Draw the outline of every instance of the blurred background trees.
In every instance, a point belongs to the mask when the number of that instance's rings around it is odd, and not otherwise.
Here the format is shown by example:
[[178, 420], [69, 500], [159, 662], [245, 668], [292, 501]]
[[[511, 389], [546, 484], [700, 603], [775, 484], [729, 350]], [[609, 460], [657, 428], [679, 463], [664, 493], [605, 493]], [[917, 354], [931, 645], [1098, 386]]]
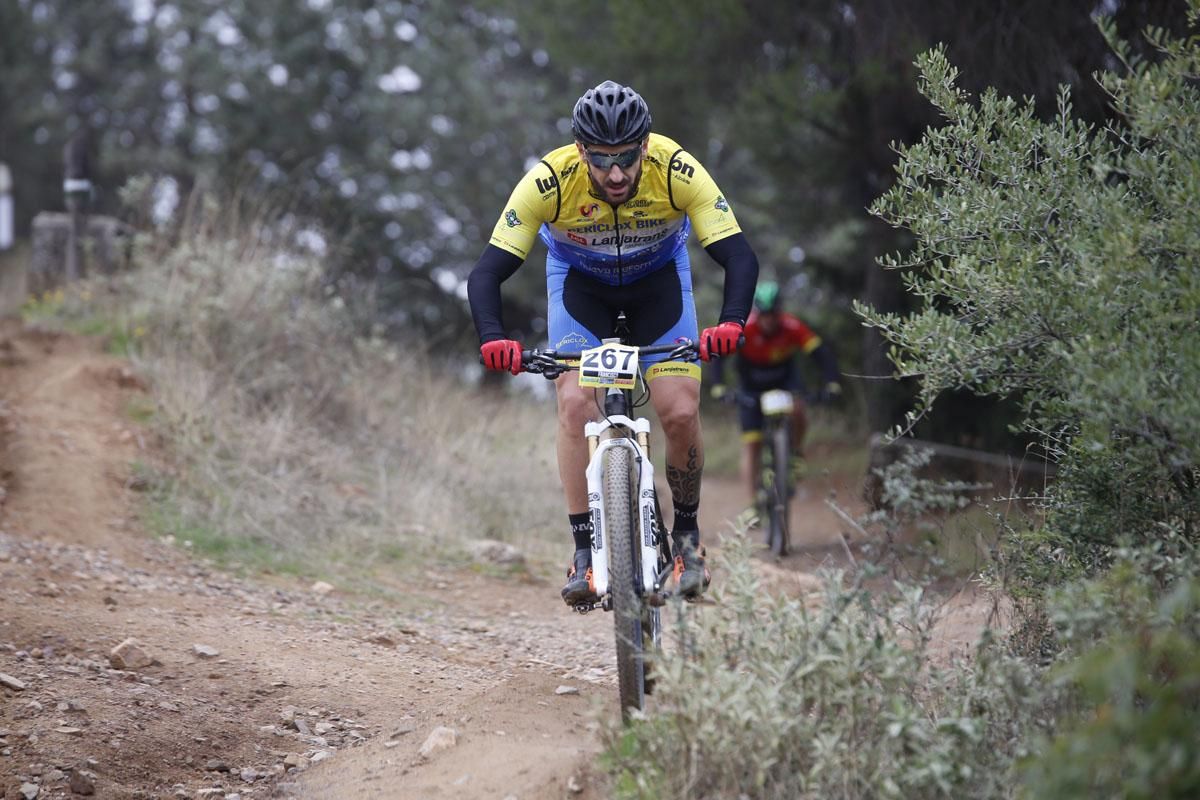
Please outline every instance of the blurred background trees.
[[[847, 373], [891, 376], [880, 341], [849, 312], [856, 297], [885, 312], [905, 308], [899, 281], [874, 260], [907, 245], [898, 233], [871, 219], [865, 209], [893, 183], [896, 143], [913, 143], [936, 118], [916, 90], [915, 56], [942, 41], [968, 92], [990, 85], [1009, 95], [1037, 97], [1039, 115], [1051, 115], [1056, 85], [1071, 84], [1076, 109], [1085, 120], [1100, 120], [1111, 112], [1092, 74], [1112, 59], [1092, 15], [1111, 14], [1121, 34], [1135, 42], [1147, 23], [1182, 30], [1185, 4], [1168, 0], [989, 4], [887, 0], [775, 2], [728, 0], [619, 0], [591, 8], [556, 0], [450, 3], [349, 0], [91, 0], [8, 0], [0, 4], [0, 157], [13, 167], [19, 234], [38, 211], [61, 208], [61, 148], [81, 127], [91, 130], [100, 210], [118, 211], [117, 189], [134, 175], [149, 174], [151, 223], [175, 225], [194, 194], [269, 193], [312, 226], [311, 246], [328, 251], [329, 281], [376, 297], [379, 321], [394, 329], [416, 329], [432, 341], [473, 343], [461, 286], [512, 186], [534, 158], [569, 140], [570, 107], [581, 91], [608, 77], [634, 85], [651, 103], [656, 129], [679, 141], [707, 165], [733, 203], [768, 275], [784, 283], [792, 309], [805, 316], [839, 349]], [[1003, 405], [962, 397], [925, 421], [923, 434], [955, 443], [992, 447], [1002, 444], [1011, 415]], [[543, 331], [544, 287], [537, 253], [506, 287], [507, 321], [516, 335], [535, 344]], [[882, 430], [899, 420], [911, 397], [900, 383], [849, 381], [858, 388], [870, 430]], [[694, 260], [703, 320], [716, 313], [720, 271], [701, 255]]]

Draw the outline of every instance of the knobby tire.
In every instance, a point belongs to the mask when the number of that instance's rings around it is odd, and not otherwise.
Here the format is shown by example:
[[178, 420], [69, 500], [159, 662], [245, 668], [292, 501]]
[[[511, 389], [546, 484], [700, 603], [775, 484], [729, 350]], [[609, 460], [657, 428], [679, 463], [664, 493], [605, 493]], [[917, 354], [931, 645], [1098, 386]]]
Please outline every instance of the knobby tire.
[[770, 495], [770, 549], [773, 554], [780, 557], [785, 556], [789, 550], [790, 464], [790, 433], [787, 425], [779, 425], [774, 431], [771, 443], [774, 474]]
[[644, 701], [644, 672], [642, 615], [638, 587], [640, 576], [635, 536], [632, 472], [630, 450], [617, 446], [608, 449], [604, 477], [605, 518], [610, 552], [609, 575], [614, 617], [620, 705], [623, 720], [629, 719], [631, 709], [642, 709]]

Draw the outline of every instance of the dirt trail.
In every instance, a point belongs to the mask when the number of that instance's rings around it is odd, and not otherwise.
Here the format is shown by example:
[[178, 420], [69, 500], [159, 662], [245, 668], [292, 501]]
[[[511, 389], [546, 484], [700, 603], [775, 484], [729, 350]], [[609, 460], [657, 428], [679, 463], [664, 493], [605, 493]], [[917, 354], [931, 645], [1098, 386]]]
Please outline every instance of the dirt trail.
[[[141, 502], [134, 464], [154, 460], [156, 445], [130, 418], [129, 407], [145, 389], [126, 363], [102, 353], [94, 341], [0, 322], [0, 684], [0, 790], [4, 799], [72, 797], [71, 785], [103, 798], [302, 797], [325, 798], [600, 798], [606, 790], [591, 766], [599, 750], [597, 714], [615, 714], [611, 623], [602, 613], [581, 617], [563, 609], [553, 580], [517, 581], [431, 571], [405, 589], [402, 606], [267, 577], [244, 580], [210, 569], [176, 546], [147, 537], [137, 517]], [[802, 589], [805, 569], [836, 552], [836, 521], [821, 500], [828, 487], [815, 480], [796, 512], [805, 551], [781, 565], [762, 565], [777, 588]], [[744, 502], [733, 482], [710, 481], [701, 515], [708, 520], [732, 517]], [[135, 637], [149, 662], [116, 669], [109, 652], [128, 637]], [[418, 750], [438, 726], [456, 731], [455, 745], [424, 759]]]

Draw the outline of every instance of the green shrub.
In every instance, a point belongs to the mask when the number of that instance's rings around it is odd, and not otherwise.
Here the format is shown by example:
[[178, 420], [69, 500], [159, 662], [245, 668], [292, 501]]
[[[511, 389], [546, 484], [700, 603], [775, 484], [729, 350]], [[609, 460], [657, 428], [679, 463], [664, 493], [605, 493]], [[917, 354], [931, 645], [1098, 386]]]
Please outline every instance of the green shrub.
[[[996, 560], [1021, 613], [1011, 640], [1017, 651], [1056, 663], [1041, 691], [1050, 720], [1046, 742], [1032, 741], [1021, 773], [1024, 796], [1063, 798], [1105, 797], [1184, 798], [1200, 794], [1200, 516], [1200, 119], [1200, 38], [1173, 39], [1158, 29], [1146, 33], [1160, 55], [1154, 62], [1137, 60], [1102, 22], [1121, 72], [1098, 75], [1119, 117], [1104, 130], [1074, 120], [1068, 92], [1062, 90], [1055, 119], [1038, 121], [1032, 104], [986, 92], [976, 103], [955, 85], [956, 73], [939, 50], [921, 57], [922, 89], [947, 120], [913, 147], [901, 148], [896, 186], [873, 206], [877, 216], [914, 234], [913, 252], [884, 259], [888, 267], [905, 270], [905, 282], [923, 308], [904, 318], [860, 307], [860, 313], [890, 341], [898, 373], [922, 379], [917, 418], [947, 389], [1016, 396], [1024, 403], [1024, 424], [1059, 471], [1043, 497], [1045, 524], [1002, 541]], [[1191, 0], [1190, 22], [1196, 25], [1200, 3]]]
[[1116, 564], [1101, 578], [1068, 586], [1051, 605], [1051, 618], [1067, 653], [1054, 674], [1057, 684], [1072, 696], [1058, 736], [1036, 749], [1038, 755], [1023, 766], [1024, 782], [1031, 797], [1077, 798], [1112, 797], [1178, 800], [1200, 796], [1200, 623], [1200, 563], [1194, 552], [1180, 548], [1181, 538], [1166, 537], [1166, 547], [1121, 551]]
[[741, 537], [726, 541], [722, 549], [723, 581], [714, 589], [716, 605], [694, 612], [676, 607], [667, 654], [653, 663], [657, 681], [651, 711], [626, 728], [609, 730], [607, 759], [617, 795], [626, 798], [855, 798], [984, 798], [1013, 796], [1013, 764], [1042, 704], [1035, 672], [986, 636], [971, 661], [937, 665], [928, 654], [935, 603], [919, 588], [905, 585], [885, 594], [865, 590], [862, 578], [848, 584], [840, 573], [825, 576], [823, 597], [799, 599], [764, 596], [751, 565], [750, 546]]
[[1099, 130], [1073, 119], [1068, 91], [1061, 91], [1057, 118], [1038, 121], [1032, 100], [1021, 102], [988, 91], [975, 103], [955, 85], [956, 73], [939, 49], [920, 58], [923, 91], [947, 120], [912, 147], [901, 148], [896, 183], [872, 208], [878, 216], [915, 234], [913, 252], [884, 259], [886, 266], [903, 270], [908, 290], [923, 302], [922, 310], [904, 317], [859, 307], [859, 312], [893, 344], [892, 357], [900, 374], [921, 377], [921, 413], [949, 388], [1022, 398], [1027, 428], [1040, 437], [1044, 454], [1060, 467], [1049, 505], [1051, 526], [1058, 532], [1102, 549], [1123, 541], [1153, 542], [1161, 524], [1179, 523], [1190, 539], [1200, 538], [1200, 498], [1197, 450], [1200, 446], [1200, 163], [1200, 90], [1195, 81], [1200, 52], [1197, 40], [1173, 41], [1157, 30], [1148, 35], [1164, 56], [1157, 64], [1133, 60], [1106, 26], [1125, 73], [1099, 75], [1121, 117], [1109, 129]]

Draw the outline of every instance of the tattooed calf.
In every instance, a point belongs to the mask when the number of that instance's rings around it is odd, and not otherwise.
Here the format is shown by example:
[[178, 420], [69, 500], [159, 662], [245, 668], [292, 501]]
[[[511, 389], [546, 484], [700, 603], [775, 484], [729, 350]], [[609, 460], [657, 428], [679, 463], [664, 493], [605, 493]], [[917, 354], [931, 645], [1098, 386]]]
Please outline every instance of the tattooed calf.
[[667, 481], [675, 504], [691, 505], [699, 502], [699, 497], [702, 469], [702, 463], [697, 447], [693, 446], [689, 449], [687, 465], [684, 470], [670, 464], [667, 465]]

